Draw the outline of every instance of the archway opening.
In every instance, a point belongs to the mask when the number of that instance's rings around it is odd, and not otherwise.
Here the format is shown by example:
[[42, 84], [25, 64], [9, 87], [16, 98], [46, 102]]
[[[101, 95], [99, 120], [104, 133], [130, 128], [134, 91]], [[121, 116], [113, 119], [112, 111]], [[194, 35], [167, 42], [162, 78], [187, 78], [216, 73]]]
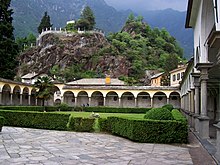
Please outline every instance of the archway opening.
[[161, 107], [166, 104], [167, 104], [167, 96], [162, 92], [158, 92], [154, 94], [153, 99], [153, 107], [158, 108], [156, 107]]
[[146, 108], [150, 108], [151, 106], [151, 99], [149, 93], [145, 92], [142, 92], [138, 94], [137, 99], [137, 103], [138, 107]]
[[130, 92], [126, 92], [122, 94], [121, 99], [121, 106], [124, 107], [135, 107], [135, 100], [134, 95]]
[[102, 93], [98, 91], [96, 91], [92, 93], [91, 98], [91, 106], [104, 106], [104, 98]]
[[112, 91], [110, 92], [108, 92], [106, 96], [106, 106], [111, 107], [118, 107], [119, 105], [119, 101], [118, 94], [116, 92]]
[[77, 96], [77, 106], [89, 106], [89, 100], [88, 93], [85, 91], [80, 91]]

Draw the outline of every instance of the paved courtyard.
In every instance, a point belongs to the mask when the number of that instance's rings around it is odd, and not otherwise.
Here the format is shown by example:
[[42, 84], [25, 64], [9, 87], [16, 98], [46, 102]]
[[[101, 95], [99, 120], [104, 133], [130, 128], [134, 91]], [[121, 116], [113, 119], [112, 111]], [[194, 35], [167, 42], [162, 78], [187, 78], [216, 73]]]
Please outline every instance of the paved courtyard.
[[143, 165], [184, 165], [193, 164], [188, 148], [170, 145], [158, 144], [136, 143], [130, 141], [123, 138], [107, 134], [91, 133], [81, 133], [61, 131], [54, 131], [34, 129], [10, 127], [4, 127], [0, 135], [0, 164], [5, 165], [32, 165], [36, 164], [49, 165], [101, 165], [130, 165], [134, 164]]

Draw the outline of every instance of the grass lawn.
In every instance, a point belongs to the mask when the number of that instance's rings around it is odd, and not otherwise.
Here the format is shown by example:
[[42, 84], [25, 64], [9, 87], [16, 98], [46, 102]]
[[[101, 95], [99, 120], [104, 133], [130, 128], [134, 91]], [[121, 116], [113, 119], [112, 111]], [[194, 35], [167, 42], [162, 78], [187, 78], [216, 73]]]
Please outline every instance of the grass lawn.
[[[146, 114], [137, 114], [121, 113], [99, 113], [100, 117], [102, 118], [106, 118], [112, 116], [123, 117], [137, 119], [144, 119], [144, 115]], [[75, 117], [81, 117], [88, 118], [90, 116], [91, 112], [54, 112], [57, 113], [65, 113], [73, 115]]]

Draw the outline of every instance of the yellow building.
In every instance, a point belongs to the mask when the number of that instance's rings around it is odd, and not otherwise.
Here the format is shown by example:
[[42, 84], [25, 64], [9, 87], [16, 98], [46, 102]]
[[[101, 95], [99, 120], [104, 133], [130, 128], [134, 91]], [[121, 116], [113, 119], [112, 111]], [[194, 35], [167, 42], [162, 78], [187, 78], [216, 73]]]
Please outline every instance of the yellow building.
[[179, 65], [178, 68], [171, 71], [170, 72], [170, 86], [180, 86], [180, 82], [182, 81], [183, 76], [186, 69], [186, 66], [184, 65]]
[[151, 86], [154, 87], [160, 87], [161, 85], [161, 80], [164, 73], [160, 73], [153, 75], [151, 78]]

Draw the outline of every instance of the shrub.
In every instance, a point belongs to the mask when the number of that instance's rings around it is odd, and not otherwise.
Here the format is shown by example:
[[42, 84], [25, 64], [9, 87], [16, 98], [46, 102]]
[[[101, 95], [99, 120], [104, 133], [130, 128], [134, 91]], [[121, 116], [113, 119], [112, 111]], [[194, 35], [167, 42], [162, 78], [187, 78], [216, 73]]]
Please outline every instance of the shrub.
[[5, 125], [11, 126], [24, 127], [36, 128], [45, 129], [63, 130], [67, 130], [67, 125], [69, 118], [70, 114], [60, 114], [56, 113], [32, 112], [26, 112], [18, 111], [0, 110], [0, 115], [4, 117], [5, 119]]
[[187, 122], [187, 120], [185, 116], [183, 116], [183, 114], [177, 109], [173, 109], [172, 112], [171, 112], [174, 119], [175, 120], [183, 122]]
[[0, 106], [0, 109], [9, 110], [25, 111], [34, 111], [43, 112], [44, 110], [45, 109], [41, 106]]
[[98, 123], [100, 131], [105, 132], [111, 132], [111, 123], [109, 122], [110, 121], [105, 118], [99, 118], [98, 121]]
[[4, 117], [0, 116], [0, 133], [2, 130], [3, 125], [4, 127], [4, 119], [5, 121]]
[[147, 114], [143, 117], [147, 119], [158, 120], [173, 120], [173, 117], [170, 111], [166, 108], [154, 108], [152, 109], [146, 113]]
[[58, 111], [71, 111], [73, 109], [67, 105], [69, 104], [64, 103], [61, 103], [61, 104], [57, 106]]
[[71, 116], [68, 124], [68, 130], [82, 132], [93, 132], [94, 130], [95, 119], [85, 118], [79, 117], [75, 117]]
[[172, 104], [167, 104], [165, 105], [161, 108], [166, 108], [170, 111], [172, 111], [174, 108]]
[[139, 142], [150, 143], [186, 143], [187, 141], [188, 132], [187, 128], [187, 124], [185, 123], [173, 120], [174, 121], [168, 121], [162, 120], [164, 121], [154, 120], [144, 120], [130, 119], [115, 117], [108, 117], [107, 119], [111, 125], [111, 133], [116, 134], [120, 136], [125, 137], [131, 140]]

